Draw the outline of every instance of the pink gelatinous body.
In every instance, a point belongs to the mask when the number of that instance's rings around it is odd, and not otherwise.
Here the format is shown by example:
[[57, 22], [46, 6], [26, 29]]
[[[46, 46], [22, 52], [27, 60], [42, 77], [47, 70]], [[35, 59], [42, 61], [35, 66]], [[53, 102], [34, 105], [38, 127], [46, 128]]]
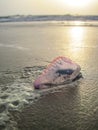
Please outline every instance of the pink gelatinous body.
[[52, 84], [50, 85], [54, 84], [52, 85], [57, 85], [65, 83], [69, 80], [71, 81], [72, 80], [76, 78], [79, 74], [81, 69], [79, 65], [68, 58], [64, 57], [56, 57], [58, 58], [54, 59], [42, 73], [34, 82], [34, 86], [37, 90], [38, 89], [46, 87], [47, 89], [47, 85]]

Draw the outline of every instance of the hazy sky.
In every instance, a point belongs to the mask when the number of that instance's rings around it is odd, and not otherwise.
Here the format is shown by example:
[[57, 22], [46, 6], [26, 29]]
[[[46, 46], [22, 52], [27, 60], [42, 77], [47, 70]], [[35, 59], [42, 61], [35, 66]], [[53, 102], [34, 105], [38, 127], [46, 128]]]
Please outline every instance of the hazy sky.
[[23, 14], [29, 15], [28, 14], [34, 15], [38, 14], [36, 15], [54, 14], [80, 14], [84, 15], [88, 14], [93, 15], [97, 15], [98, 13], [98, 0], [0, 0], [0, 16], [10, 15]]

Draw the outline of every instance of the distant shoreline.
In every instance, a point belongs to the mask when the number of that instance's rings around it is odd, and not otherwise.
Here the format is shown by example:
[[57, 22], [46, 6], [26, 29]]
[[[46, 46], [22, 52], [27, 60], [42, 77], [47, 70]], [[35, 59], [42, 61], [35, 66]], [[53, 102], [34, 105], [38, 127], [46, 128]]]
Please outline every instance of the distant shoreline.
[[98, 15], [12, 15], [10, 16], [0, 16], [0, 22], [22, 22], [37, 21], [98, 21]]

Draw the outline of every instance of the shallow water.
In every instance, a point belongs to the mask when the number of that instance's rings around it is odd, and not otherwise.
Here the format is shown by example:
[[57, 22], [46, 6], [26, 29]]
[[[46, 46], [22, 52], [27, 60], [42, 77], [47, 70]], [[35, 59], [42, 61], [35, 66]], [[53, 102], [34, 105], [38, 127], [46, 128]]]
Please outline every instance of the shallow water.
[[[40, 128], [40, 130], [44, 128], [50, 130], [54, 129], [59, 130], [63, 129], [82, 130], [98, 130], [97, 120], [98, 121], [98, 74], [98, 64], [97, 60], [98, 50], [98, 30], [97, 26], [79, 26], [82, 24], [78, 22], [78, 26], [73, 26], [68, 26], [61, 22], [35, 22], [27, 23], [0, 23], [0, 129], [13, 129], [18, 127], [22, 130], [31, 130], [34, 128], [36, 130]], [[81, 80], [71, 84], [63, 86], [58, 86], [58, 89], [53, 88], [52, 90], [48, 89], [48, 90], [35, 91], [33, 87], [33, 81], [54, 58], [61, 55], [69, 57], [80, 65], [82, 70], [81, 71], [84, 78]], [[14, 118], [9, 114], [13, 112]], [[20, 123], [25, 119], [24, 123]], [[14, 121], [17, 120], [18, 124]], [[76, 23], [74, 21], [72, 25]], [[31, 104], [28, 108], [27, 106]]]

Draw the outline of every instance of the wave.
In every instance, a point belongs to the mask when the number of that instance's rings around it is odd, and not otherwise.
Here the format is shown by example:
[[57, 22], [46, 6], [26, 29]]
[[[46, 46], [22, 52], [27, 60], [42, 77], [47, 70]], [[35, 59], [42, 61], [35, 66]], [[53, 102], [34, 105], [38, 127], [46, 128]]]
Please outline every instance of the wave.
[[24, 22], [33, 21], [98, 21], [98, 16], [96, 15], [89, 15], [81, 16], [75, 15], [77, 16], [69, 15], [35, 15], [37, 16], [29, 15], [14, 15], [12, 16], [1, 16], [0, 18], [0, 22], [21, 22], [26, 21]]

